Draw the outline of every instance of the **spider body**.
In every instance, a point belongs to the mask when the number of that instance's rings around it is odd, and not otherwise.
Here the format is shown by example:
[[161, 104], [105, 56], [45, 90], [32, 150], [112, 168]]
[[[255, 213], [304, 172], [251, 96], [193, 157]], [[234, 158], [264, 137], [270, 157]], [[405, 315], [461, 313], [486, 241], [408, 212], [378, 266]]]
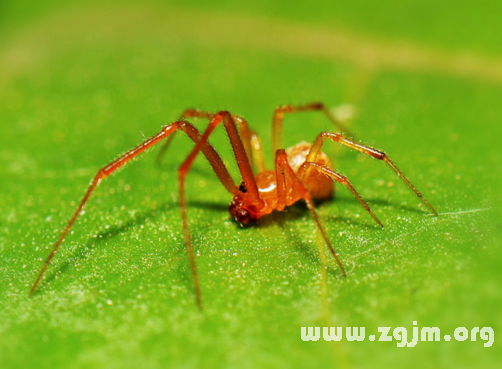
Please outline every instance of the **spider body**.
[[[215, 114], [194, 109], [186, 109], [180, 119], [164, 127], [160, 132], [124, 154], [98, 171], [83, 198], [49, 254], [31, 290], [30, 296], [34, 293], [50, 262], [73, 225], [93, 192], [101, 181], [149, 148], [160, 142], [165, 142], [158, 154], [158, 160], [164, 154], [169, 142], [177, 131], [182, 131], [194, 142], [195, 146], [178, 170], [181, 212], [184, 238], [194, 284], [197, 304], [202, 309], [201, 291], [188, 224], [185, 193], [185, 177], [198, 154], [202, 152], [222, 184], [233, 197], [229, 210], [232, 216], [243, 226], [275, 211], [280, 211], [301, 199], [305, 201], [326, 244], [345, 277], [345, 270], [320, 221], [315, 210], [313, 199], [329, 199], [334, 192], [333, 181], [338, 182], [348, 188], [359, 202], [380, 226], [383, 226], [346, 177], [334, 171], [328, 158], [321, 150], [324, 143], [329, 140], [358, 151], [386, 163], [436, 216], [437, 213], [385, 153], [345, 138], [342, 134], [326, 132], [320, 133], [312, 144], [302, 142], [286, 150], [282, 149], [282, 126], [285, 113], [312, 111], [321, 111], [343, 131], [343, 127], [322, 103], [312, 103], [300, 106], [284, 105], [275, 109], [273, 117], [272, 143], [275, 160], [274, 170], [267, 169], [260, 140], [256, 133], [250, 130], [245, 119], [223, 110]], [[231, 144], [243, 180], [238, 187], [229, 174], [221, 158], [207, 140], [216, 127], [223, 124]], [[209, 120], [209, 124], [202, 134], [193, 125], [186, 121], [187, 118], [203, 118]], [[257, 175], [253, 170], [254, 165], [257, 169]]]
[[[287, 176], [285, 183], [286, 200], [285, 204], [279, 204], [279, 200], [277, 184], [277, 176], [276, 171], [266, 170], [255, 175], [255, 179], [260, 197], [262, 201], [261, 205], [252, 205], [244, 183], [240, 184], [239, 191], [234, 197], [230, 205], [229, 210], [234, 219], [242, 225], [246, 225], [257, 220], [262, 217], [271, 213], [275, 210], [282, 211], [285, 206], [290, 206], [302, 199], [301, 194], [295, 190], [293, 181]], [[332, 179], [316, 171], [312, 171], [304, 181], [307, 190], [314, 200], [326, 200], [332, 197], [334, 190], [334, 184]], [[296, 175], [305, 162], [308, 154], [313, 146], [309, 143], [302, 141], [286, 150], [287, 159], [288, 163]], [[332, 169], [331, 163], [327, 155], [321, 151], [316, 159], [316, 164]]]

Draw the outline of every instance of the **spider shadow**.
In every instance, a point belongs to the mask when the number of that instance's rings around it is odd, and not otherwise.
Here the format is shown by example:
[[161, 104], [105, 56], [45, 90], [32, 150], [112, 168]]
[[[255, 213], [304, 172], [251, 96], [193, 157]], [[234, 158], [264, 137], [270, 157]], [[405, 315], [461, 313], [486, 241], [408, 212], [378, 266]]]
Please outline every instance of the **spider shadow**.
[[[46, 273], [45, 284], [53, 281], [59, 273], [64, 273], [73, 265], [84, 258], [91, 250], [121, 234], [127, 233], [131, 229], [137, 225], [144, 224], [147, 219], [156, 219], [167, 210], [167, 205], [171, 205], [171, 202], [166, 202], [156, 208], [137, 213], [136, 215], [124, 223], [113, 225], [108, 229], [99, 231], [96, 237], [90, 237], [87, 241], [84, 246], [77, 246], [69, 255], [65, 260], [60, 263], [60, 267], [55, 269], [52, 273]], [[297, 220], [305, 216], [309, 211], [305, 203], [301, 201], [280, 212], [275, 211], [270, 215], [259, 219], [255, 225], [266, 228], [272, 226], [277, 225], [282, 229], [286, 229], [286, 225], [291, 221]], [[289, 240], [289, 244], [296, 244], [305, 255], [313, 262], [321, 265], [317, 249], [314, 248], [297, 234], [293, 232], [287, 232]], [[187, 205], [214, 211], [228, 212], [228, 205], [220, 202], [196, 201], [189, 201]], [[329, 219], [330, 222], [334, 222], [346, 224], [348, 222], [357, 226], [376, 230], [381, 228], [377, 226], [370, 226], [371, 221], [363, 222], [348, 218], [336, 216]], [[387, 200], [375, 199], [370, 201], [373, 204], [392, 206]], [[357, 200], [343, 197], [328, 201], [335, 201], [349, 203], [357, 202]], [[400, 206], [398, 207], [412, 212], [421, 213], [420, 210], [406, 206]], [[189, 276], [189, 272], [185, 270], [184, 266], [180, 264], [180, 272], [185, 275]], [[235, 229], [240, 229], [240, 225], [234, 221]], [[330, 273], [337, 274], [336, 270], [330, 268]], [[316, 205], [327, 202], [316, 202]]]
[[[165, 202], [156, 208], [143, 211], [137, 213], [127, 221], [123, 223], [110, 226], [108, 229], [99, 231], [95, 237], [89, 237], [84, 246], [76, 246], [72, 252], [59, 264], [59, 268], [54, 269], [51, 273], [46, 273], [45, 284], [54, 280], [58, 274], [67, 272], [70, 266], [75, 264], [84, 259], [89, 253], [93, 249], [97, 248], [116, 236], [127, 233], [134, 227], [145, 223], [146, 219], [156, 219], [167, 210], [167, 205], [171, 205], [173, 202]], [[203, 208], [210, 210], [222, 211], [228, 211], [228, 205], [216, 202], [211, 202], [189, 201], [187, 205]], [[189, 282], [190, 271], [186, 269], [184, 265], [180, 265], [179, 272]], [[181, 229], [179, 234], [183, 235]]]
[[[273, 225], [277, 225], [282, 229], [287, 230], [287, 222], [303, 217], [310, 212], [305, 202], [301, 201], [280, 212], [274, 212], [272, 216], [262, 218], [258, 222], [259, 227], [269, 227]], [[314, 244], [308, 242], [301, 238], [299, 233], [295, 232], [285, 232], [285, 243], [292, 245], [298, 245], [299, 250], [303, 253], [308, 260], [320, 268], [322, 267], [322, 262], [319, 255], [319, 248]], [[367, 219], [359, 221], [351, 218], [334, 215], [327, 219], [321, 219], [321, 223], [334, 222], [345, 225], [349, 223], [358, 227], [377, 232], [383, 230], [380, 226], [374, 222], [370, 215], [367, 214]], [[398, 206], [386, 200], [380, 199], [372, 199], [368, 202], [375, 204], [389, 206], [416, 213], [424, 213], [419, 209], [408, 206]], [[353, 204], [359, 204], [357, 200], [349, 197], [337, 197], [328, 201], [315, 201], [315, 208], [322, 204], [328, 204], [334, 201]], [[328, 268], [327, 273], [334, 277], [339, 277], [340, 273], [337, 266], [330, 261], [331, 254], [327, 251], [328, 264], [332, 266]], [[334, 249], [337, 250], [336, 244]], [[364, 209], [364, 214], [367, 213]]]
[[[309, 209], [304, 201], [300, 201], [286, 208], [282, 212], [275, 211], [270, 215], [259, 219], [257, 223], [260, 227], [269, 227], [275, 224], [279, 224], [283, 228], [288, 221], [296, 220], [301, 217], [310, 215]], [[367, 219], [356, 220], [352, 218], [344, 217], [337, 215], [330, 216], [329, 218], [320, 216], [321, 223], [332, 222], [344, 224], [348, 222], [357, 226], [372, 229], [379, 230], [380, 228], [372, 219], [369, 213]], [[356, 199], [346, 198], [340, 198], [342, 199], [334, 198], [336, 199], [317, 201], [319, 200], [314, 200], [314, 205], [317, 211], [320, 205], [328, 205], [334, 202], [338, 202], [354, 204], [359, 204]], [[384, 200], [383, 200], [379, 202], [381, 204], [392, 205]], [[377, 201], [371, 201], [371, 203], [377, 203]]]
[[[295, 245], [310, 263], [320, 268], [323, 266], [322, 261], [319, 254], [319, 250], [317, 242], [312, 243], [307, 241], [301, 237], [299, 232], [286, 232], [288, 222], [311, 215], [306, 203], [302, 201], [292, 205], [281, 212], [275, 212], [270, 216], [258, 220], [259, 227], [268, 227], [278, 225], [281, 229], [285, 230], [284, 243], [288, 245]], [[348, 222], [359, 227], [365, 228], [371, 231], [380, 231], [381, 227], [373, 223], [371, 217], [365, 222], [338, 216], [334, 216], [329, 219], [329, 222], [335, 222], [344, 225]], [[336, 263], [329, 259], [334, 257], [327, 251], [328, 268], [327, 273], [336, 278], [340, 276], [340, 272]], [[319, 205], [327, 201], [316, 201], [314, 205]], [[324, 225], [327, 220], [321, 218], [320, 221]], [[349, 199], [347, 202], [358, 201]], [[337, 245], [333, 245], [337, 251]]]
[[[376, 226], [371, 228], [380, 229], [382, 228], [376, 225], [376, 223], [372, 220], [371, 216], [365, 209], [361, 207], [361, 221], [355, 220], [352, 218], [344, 217], [336, 215], [330, 217], [329, 219], [330, 223], [332, 221], [344, 223], [350, 223], [362, 227], [370, 228], [370, 224]], [[413, 207], [406, 205], [396, 205], [386, 200], [380, 199], [371, 199], [367, 201], [370, 206], [370, 208], [374, 213], [375, 209], [374, 204], [382, 205], [394, 208], [397, 210], [401, 209], [410, 212], [418, 214], [424, 214], [423, 210], [419, 208]], [[340, 203], [354, 204], [354, 203], [358, 204], [357, 200], [353, 199], [349, 197], [344, 197], [340, 198], [336, 198], [332, 200]]]
[[88, 253], [93, 249], [113, 238], [121, 234], [127, 233], [131, 229], [137, 225], [144, 224], [147, 219], [153, 219], [158, 218], [161, 214], [167, 210], [168, 201], [157, 208], [144, 211], [136, 214], [127, 221], [123, 223], [110, 226], [108, 229], [99, 231], [95, 234], [97, 235], [89, 237], [84, 246], [76, 246], [74, 250], [61, 262], [59, 268], [57, 268], [51, 273], [47, 273], [45, 284], [56, 278], [57, 274], [66, 272], [70, 266], [75, 264], [79, 261], [83, 260]]
[[[371, 205], [381, 205], [385, 206], [392, 207], [398, 210], [401, 209], [411, 212], [416, 213], [422, 213], [424, 212], [420, 208], [414, 207], [407, 205], [397, 205], [393, 203], [383, 199], [377, 198], [368, 200], [367, 201], [370, 205], [373, 211], [373, 206]], [[355, 199], [351, 199], [350, 197], [336, 197], [333, 201], [344, 203], [354, 203]]]

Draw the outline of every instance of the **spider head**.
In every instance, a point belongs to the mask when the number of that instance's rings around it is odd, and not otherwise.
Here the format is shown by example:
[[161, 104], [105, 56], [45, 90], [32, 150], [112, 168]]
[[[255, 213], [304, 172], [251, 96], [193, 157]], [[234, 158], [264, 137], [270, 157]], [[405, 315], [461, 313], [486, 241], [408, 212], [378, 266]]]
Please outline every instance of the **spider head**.
[[232, 201], [229, 207], [229, 211], [236, 221], [240, 223], [241, 226], [244, 226], [248, 224], [257, 220], [258, 218], [258, 209], [254, 206], [250, 204], [246, 203], [242, 197], [237, 194]]

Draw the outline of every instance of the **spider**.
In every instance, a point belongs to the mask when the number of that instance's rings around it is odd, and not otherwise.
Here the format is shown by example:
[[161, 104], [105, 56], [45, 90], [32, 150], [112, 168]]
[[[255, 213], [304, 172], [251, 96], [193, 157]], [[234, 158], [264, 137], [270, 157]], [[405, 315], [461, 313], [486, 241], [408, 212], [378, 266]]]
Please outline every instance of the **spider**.
[[[298, 106], [286, 105], [276, 108], [273, 115], [272, 130], [273, 153], [275, 154], [275, 170], [267, 170], [261, 141], [254, 131], [250, 130], [246, 120], [227, 111], [212, 113], [195, 109], [187, 109], [178, 120], [164, 127], [160, 132], [124, 154], [98, 171], [72, 217], [64, 229], [46, 260], [30, 292], [30, 296], [33, 295], [49, 264], [93, 192], [101, 181], [144, 151], [165, 139], [158, 156], [159, 161], [176, 131], [183, 131], [194, 142], [195, 146], [178, 170], [181, 212], [184, 238], [194, 283], [197, 306], [202, 309], [201, 291], [188, 224], [185, 191], [185, 179], [197, 155], [202, 151], [217, 176], [223, 185], [233, 197], [229, 207], [230, 214], [243, 226], [271, 213], [275, 210], [280, 211], [302, 199], [308, 207], [325, 242], [345, 277], [346, 272], [319, 219], [312, 200], [326, 200], [332, 196], [334, 189], [334, 181], [346, 186], [364, 208], [379, 225], [383, 225], [346, 177], [334, 171], [329, 159], [321, 149], [326, 140], [330, 140], [387, 163], [390, 167], [437, 217], [437, 212], [418, 191], [385, 153], [353, 141], [338, 133], [324, 132], [319, 134], [313, 144], [302, 142], [286, 150], [282, 149], [282, 127], [285, 114], [309, 111], [321, 111], [342, 131], [346, 130], [324, 104], [317, 102]], [[221, 122], [225, 126], [242, 178], [240, 185], [236, 185], [218, 154], [208, 142], [209, 136]], [[206, 129], [202, 134], [185, 118], [204, 118], [210, 121]], [[255, 164], [259, 172], [255, 175], [252, 169]]]

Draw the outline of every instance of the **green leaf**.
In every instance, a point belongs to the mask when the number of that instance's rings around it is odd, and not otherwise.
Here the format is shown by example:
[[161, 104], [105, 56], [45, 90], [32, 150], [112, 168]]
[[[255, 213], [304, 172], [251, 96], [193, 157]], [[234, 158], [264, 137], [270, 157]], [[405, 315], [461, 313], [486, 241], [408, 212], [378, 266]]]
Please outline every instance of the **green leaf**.
[[[316, 4], [313, 10], [276, 3], [196, 5], [130, 4], [60, 9], [56, 0], [38, 15], [10, 3], [0, 42], [0, 254], [0, 368], [117, 367], [389, 367], [400, 361], [407, 367], [495, 367], [502, 361], [498, 341], [486, 349], [483, 339], [447, 342], [442, 338], [459, 327], [492, 327], [498, 334], [501, 324], [500, 180], [502, 175], [501, 124], [501, 60], [488, 56], [500, 54], [498, 39], [489, 33], [499, 21], [472, 15], [478, 33], [473, 34], [454, 20], [470, 19], [471, 12], [449, 4], [456, 11], [450, 20], [434, 14], [426, 15], [431, 27], [412, 15], [416, 5], [399, 3], [397, 13], [409, 21], [360, 4]], [[271, 169], [271, 121], [273, 109], [280, 104], [299, 104], [321, 100], [333, 109], [351, 105], [357, 114], [347, 123], [358, 141], [385, 151], [441, 215], [434, 217], [384, 163], [329, 142], [324, 146], [337, 171], [347, 176], [386, 226], [382, 231], [344, 186], [337, 186], [335, 199], [318, 204], [318, 215], [349, 273], [344, 279], [316, 231], [316, 226], [307, 208], [301, 203], [261, 219], [252, 227], [240, 228], [227, 213], [230, 197], [203, 157], [197, 159], [187, 178], [188, 215], [205, 310], [198, 311], [181, 225], [177, 169], [194, 145], [180, 133], [169, 148], [162, 169], [154, 165], [158, 147], [144, 154], [99, 185], [52, 262], [39, 289], [31, 299], [28, 293], [47, 257], [97, 171], [116, 157], [161, 130], [189, 106], [211, 111], [226, 110], [246, 117], [263, 142]], [[285, 116], [284, 143], [288, 147], [302, 140], [312, 142], [321, 131], [335, 128], [319, 113], [304, 113]], [[378, 342], [378, 327], [406, 327], [409, 341], [415, 320], [418, 327], [440, 327], [441, 342], [418, 342], [414, 348], [397, 348], [397, 342]], [[377, 341], [303, 342], [300, 327], [366, 327], [366, 336], [377, 334]], [[237, 182], [240, 178], [230, 145], [222, 126], [210, 138]], [[470, 58], [461, 53], [470, 45], [478, 45]], [[196, 120], [195, 125], [202, 130], [208, 122]], [[382, 21], [400, 18], [393, 26]], [[454, 29], [455, 40], [443, 30]], [[394, 9], [387, 0], [381, 9]]]

